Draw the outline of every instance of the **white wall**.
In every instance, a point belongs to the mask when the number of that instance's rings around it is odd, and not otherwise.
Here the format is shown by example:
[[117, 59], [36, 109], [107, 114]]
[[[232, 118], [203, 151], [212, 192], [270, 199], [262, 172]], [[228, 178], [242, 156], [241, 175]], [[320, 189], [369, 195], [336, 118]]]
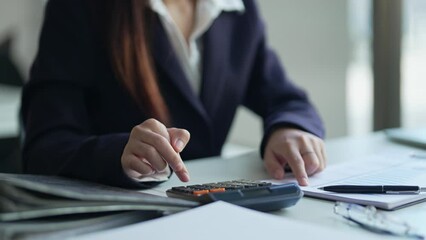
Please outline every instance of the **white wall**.
[[[347, 135], [346, 106], [346, 73], [349, 55], [349, 42], [347, 18], [347, 0], [257, 0], [263, 14], [268, 30], [269, 41], [272, 48], [276, 50], [281, 59], [290, 78], [297, 84], [306, 90], [317, 107], [324, 120], [327, 131], [327, 138]], [[258, 118], [245, 109], [241, 109], [234, 124], [229, 140], [234, 143], [257, 147], [262, 135], [262, 123]]]
[[0, 41], [7, 35], [12, 35], [14, 38], [14, 42], [12, 50], [12, 57], [25, 77], [27, 76], [29, 68], [35, 55], [38, 43], [39, 32], [44, 10], [43, 0], [0, 0]]

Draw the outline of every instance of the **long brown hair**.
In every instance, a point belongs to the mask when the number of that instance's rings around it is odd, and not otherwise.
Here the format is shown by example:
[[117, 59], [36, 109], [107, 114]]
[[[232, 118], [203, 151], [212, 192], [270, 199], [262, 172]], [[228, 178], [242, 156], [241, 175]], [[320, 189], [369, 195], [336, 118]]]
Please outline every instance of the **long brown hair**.
[[153, 117], [167, 125], [170, 121], [168, 109], [160, 90], [153, 64], [149, 43], [150, 25], [153, 13], [149, 9], [148, 0], [104, 0], [102, 4], [106, 7], [105, 15], [106, 19], [105, 26], [107, 43], [113, 68], [117, 77], [142, 109], [149, 117]]

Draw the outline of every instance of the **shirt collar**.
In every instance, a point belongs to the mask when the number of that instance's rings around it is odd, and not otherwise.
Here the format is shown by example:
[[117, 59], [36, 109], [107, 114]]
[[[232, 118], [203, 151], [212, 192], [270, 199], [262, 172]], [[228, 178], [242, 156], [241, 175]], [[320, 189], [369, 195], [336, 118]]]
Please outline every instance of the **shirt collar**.
[[[207, 4], [205, 5], [212, 9], [216, 9], [220, 11], [236, 11], [241, 13], [245, 11], [245, 9], [244, 4], [242, 0], [198, 0], [199, 2], [198, 4]], [[164, 15], [167, 10], [163, 2], [163, 0], [150, 0], [150, 5], [151, 9], [159, 14]]]
[[204, 0], [210, 2], [217, 7], [223, 11], [233, 11], [244, 12], [245, 8], [243, 3], [242, 0]]

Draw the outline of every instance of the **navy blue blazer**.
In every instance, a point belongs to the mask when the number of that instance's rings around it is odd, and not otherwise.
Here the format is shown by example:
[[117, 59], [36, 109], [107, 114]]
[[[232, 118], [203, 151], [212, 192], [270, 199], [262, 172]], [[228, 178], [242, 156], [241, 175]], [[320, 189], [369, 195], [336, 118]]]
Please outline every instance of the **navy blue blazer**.
[[[60, 175], [126, 187], [150, 187], [128, 178], [122, 170], [120, 158], [132, 128], [150, 117], [140, 109], [114, 75], [102, 37], [92, 23], [91, 13], [86, 0], [50, 0], [47, 6], [37, 55], [31, 70], [30, 79], [23, 91], [22, 108], [25, 137], [23, 152], [24, 171], [28, 173]], [[223, 11], [203, 37], [202, 87], [200, 97], [194, 94], [182, 70], [158, 18], [153, 28], [152, 53], [159, 83], [172, 116], [173, 126], [186, 129], [191, 133], [191, 140], [181, 155], [184, 160], [219, 155], [228, 133], [238, 106], [243, 105], [263, 118], [265, 134], [261, 147], [263, 151], [269, 134], [275, 127], [286, 126], [296, 127], [323, 138], [324, 132], [320, 118], [304, 92], [289, 81], [278, 58], [267, 46], [264, 26], [254, 0], [245, 0], [245, 13]]]

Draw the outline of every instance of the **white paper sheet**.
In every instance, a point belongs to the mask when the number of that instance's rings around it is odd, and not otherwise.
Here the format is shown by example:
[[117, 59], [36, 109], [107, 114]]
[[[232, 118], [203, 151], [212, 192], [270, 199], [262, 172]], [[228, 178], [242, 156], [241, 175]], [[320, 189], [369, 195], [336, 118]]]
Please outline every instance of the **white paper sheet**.
[[[306, 196], [310, 196], [332, 200], [344, 201], [349, 202], [367, 205], [372, 205], [384, 209], [390, 210], [421, 201], [426, 200], [426, 193], [416, 194], [341, 194], [324, 191], [318, 188], [329, 185], [414, 185], [422, 187], [426, 187], [426, 159], [416, 158], [406, 155], [394, 154], [396, 155], [387, 154], [383, 155], [372, 155], [358, 160], [346, 162], [330, 166], [320, 173], [309, 178], [310, 185], [302, 188]], [[282, 181], [268, 180], [274, 183], [282, 183], [296, 180], [293, 178]]]
[[88, 235], [74, 238], [72, 239], [84, 240], [103, 239], [101, 240], [152, 239], [158, 240], [163, 239], [207, 240], [230, 239], [259, 240], [260, 239], [296, 239], [300, 240], [307, 239], [365, 239], [366, 235], [370, 239], [380, 239], [381, 235], [376, 235], [366, 232], [353, 232], [349, 233], [331, 228], [322, 227], [285, 218], [244, 208], [224, 202], [216, 202], [210, 204], [173, 215], [141, 223]]

